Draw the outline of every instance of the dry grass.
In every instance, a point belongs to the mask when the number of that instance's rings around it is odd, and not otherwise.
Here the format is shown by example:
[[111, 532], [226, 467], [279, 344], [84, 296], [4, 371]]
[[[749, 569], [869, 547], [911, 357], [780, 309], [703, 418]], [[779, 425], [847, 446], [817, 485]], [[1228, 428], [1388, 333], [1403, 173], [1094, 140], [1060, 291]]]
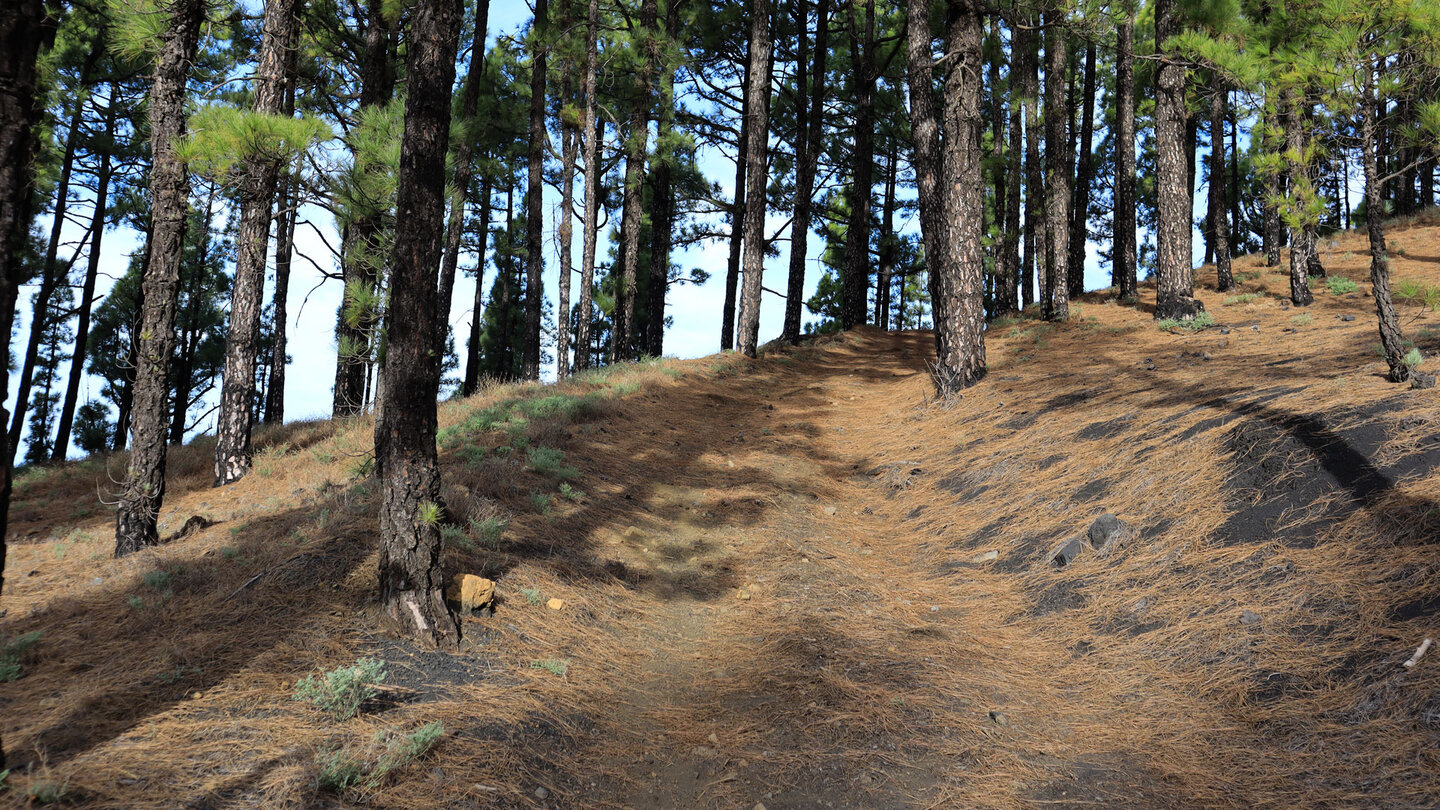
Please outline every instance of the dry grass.
[[[1271, 294], [1286, 289], [1283, 274], [1239, 260], [1240, 290], [1200, 295], [1219, 326], [1190, 335], [1156, 330], [1144, 291], [1139, 311], [1093, 293], [1064, 326], [1020, 320], [991, 330], [991, 376], [956, 402], [928, 402], [929, 335], [865, 330], [749, 361], [734, 356], [630, 365], [551, 388], [494, 386], [472, 399], [441, 405], [449, 569], [497, 577], [501, 602], [494, 618], [467, 618], [461, 651], [429, 651], [379, 636], [373, 609], [375, 488], [364, 475], [370, 422], [289, 426], [263, 436], [255, 474], [225, 490], [209, 489], [209, 446], [177, 450], [163, 526], [171, 532], [196, 513], [220, 522], [192, 537], [113, 562], [108, 516], [96, 496], [124, 461], [115, 457], [25, 474], [18, 485], [1, 634], [45, 630], [22, 679], [4, 686], [0, 718], [19, 790], [48, 779], [86, 806], [693, 807], [1045, 806], [1430, 807], [1440, 795], [1440, 658], [1400, 665], [1436, 627], [1440, 485], [1435, 395], [1385, 384], [1374, 344], [1363, 243], [1349, 233], [1327, 251], [1330, 270], [1360, 282], [1353, 295], [1319, 294], [1305, 326]], [[448, 730], [434, 751], [373, 787], [336, 795], [318, 790], [316, 756], [437, 720]], [[296, 678], [365, 656], [389, 662], [384, 698], [343, 723], [289, 699]], [[1049, 550], [1108, 510], [1136, 526], [1140, 536], [1108, 559], [1086, 554], [1062, 570], [1048, 564]], [[1434, 222], [1399, 231], [1395, 275], [1440, 285]], [[1405, 328], [1427, 355], [1440, 349], [1440, 314], [1407, 307]]]

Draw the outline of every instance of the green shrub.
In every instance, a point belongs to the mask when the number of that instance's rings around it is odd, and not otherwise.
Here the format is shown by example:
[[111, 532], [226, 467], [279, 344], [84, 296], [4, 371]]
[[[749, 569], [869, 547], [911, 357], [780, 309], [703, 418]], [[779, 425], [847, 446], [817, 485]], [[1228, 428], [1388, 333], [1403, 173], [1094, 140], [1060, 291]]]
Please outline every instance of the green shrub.
[[359, 784], [364, 778], [366, 769], [364, 763], [354, 756], [349, 748], [337, 750], [321, 751], [317, 753], [317, 763], [319, 768], [317, 783], [322, 790], [340, 792]]
[[1192, 317], [1179, 319], [1162, 319], [1158, 324], [1159, 330], [1170, 332], [1184, 331], [1193, 333], [1201, 331], [1214, 325], [1213, 316], [1206, 312], [1202, 312]]
[[445, 729], [440, 722], [434, 721], [402, 734], [390, 732], [377, 737], [378, 751], [372, 750], [373, 764], [367, 762], [368, 757], [357, 756], [349, 747], [317, 751], [316, 758], [318, 768], [317, 783], [320, 788], [338, 793], [357, 786], [372, 790], [380, 787], [390, 774], [415, 761], [431, 750], [444, 734]]
[[543, 595], [539, 589], [533, 588], [524, 588], [521, 592], [526, 598], [531, 605], [538, 605], [545, 601]]
[[558, 676], [564, 676], [568, 669], [568, 665], [569, 661], [565, 659], [542, 659], [534, 661], [530, 664], [531, 669], [537, 669], [546, 671]]
[[453, 525], [446, 525], [441, 527], [442, 543], [447, 547], [456, 547], [467, 551], [475, 549], [475, 543], [461, 527]]
[[167, 590], [171, 584], [172, 580], [172, 576], [168, 571], [162, 570], [155, 570], [148, 573], [144, 576], [144, 584], [158, 592], [163, 592]]
[[539, 514], [547, 517], [552, 513], [553, 507], [553, 498], [550, 494], [538, 492], [531, 492], [530, 497], [531, 503]]
[[29, 785], [26, 792], [29, 802], [35, 804], [55, 804], [63, 801], [68, 794], [68, 784], [51, 782], [47, 780], [37, 780]]
[[1417, 368], [1423, 364], [1424, 359], [1418, 348], [1412, 348], [1403, 356], [1403, 362], [1412, 369]]
[[1305, 326], [1311, 324], [1313, 321], [1313, 316], [1309, 313], [1302, 313], [1291, 318], [1290, 321], [1294, 326]]
[[527, 451], [528, 465], [531, 470], [537, 473], [559, 479], [573, 479], [579, 476], [578, 470], [574, 467], [564, 463], [566, 453], [557, 449], [537, 446], [531, 448]]
[[1335, 295], [1343, 295], [1355, 292], [1358, 288], [1358, 283], [1348, 278], [1337, 276], [1331, 276], [1326, 279], [1326, 285], [1330, 292]]
[[363, 704], [378, 694], [375, 685], [383, 682], [386, 676], [383, 662], [363, 657], [350, 667], [341, 667], [329, 672], [321, 673], [319, 679], [314, 675], [308, 675], [297, 682], [292, 700], [309, 702], [328, 713], [336, 720], [342, 720], [356, 715]]
[[43, 635], [43, 631], [33, 631], [10, 640], [0, 635], [0, 683], [8, 682], [17, 680], [24, 675], [22, 660], [24, 654], [36, 645]]
[[1245, 293], [1227, 297], [1222, 303], [1227, 306], [1241, 304], [1248, 304], [1260, 298], [1259, 294], [1253, 293]]
[[577, 501], [585, 497], [585, 493], [574, 488], [568, 483], [561, 483], [559, 487], [559, 493], [568, 500], [573, 501]]
[[498, 548], [503, 533], [508, 527], [508, 521], [494, 516], [489, 516], [482, 519], [470, 519], [470, 525], [471, 533], [478, 542], [492, 549]]

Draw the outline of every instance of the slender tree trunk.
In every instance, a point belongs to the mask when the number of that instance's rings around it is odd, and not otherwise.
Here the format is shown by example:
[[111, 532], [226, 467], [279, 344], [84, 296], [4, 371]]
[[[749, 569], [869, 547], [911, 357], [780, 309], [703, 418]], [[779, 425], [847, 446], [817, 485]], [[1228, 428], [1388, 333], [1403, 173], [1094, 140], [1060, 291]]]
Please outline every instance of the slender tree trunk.
[[[1282, 175], [1275, 171], [1265, 171], [1263, 175], [1265, 191], [1262, 207], [1262, 250], [1264, 254], [1266, 267], [1274, 267], [1280, 265], [1280, 248], [1283, 243], [1282, 228], [1278, 205], [1283, 196], [1283, 189], [1281, 185]], [[1277, 117], [1277, 106], [1282, 102], [1277, 96], [1277, 91], [1272, 87], [1266, 87], [1266, 104], [1264, 113], [1265, 125], [1265, 134], [1261, 141], [1274, 151], [1274, 137], [1271, 131], [1278, 126]]]
[[735, 325], [738, 300], [741, 262], [743, 248], [747, 169], [744, 158], [748, 147], [750, 115], [749, 107], [752, 61], [749, 57], [747, 39], [747, 54], [742, 83], [741, 126], [737, 141], [735, 191], [730, 213], [731, 225], [727, 263], [725, 295], [722, 311], [721, 350], [729, 350], [735, 347]]
[[1022, 305], [1027, 307], [1044, 299], [1043, 261], [1045, 224], [1041, 147], [1041, 126], [1039, 114], [1039, 56], [1040, 36], [1032, 27], [1039, 18], [1034, 12], [1023, 12], [1026, 16], [1017, 36], [1019, 82], [1024, 114], [1025, 144], [1024, 168], [1025, 200], [1024, 253], [1021, 284], [1022, 290]]
[[467, 344], [467, 357], [465, 374], [462, 384], [462, 396], [472, 396], [477, 392], [480, 374], [480, 340], [484, 317], [483, 300], [483, 285], [486, 249], [488, 239], [491, 207], [492, 180], [487, 173], [482, 179], [479, 217], [480, 221], [479, 242], [476, 254], [477, 258], [475, 291], [472, 305], [470, 334]]
[[[179, 326], [176, 355], [172, 363], [171, 377], [173, 392], [169, 441], [174, 446], [182, 445], [187, 423], [188, 409], [191, 402], [189, 396], [193, 386], [193, 368], [198, 339], [194, 325], [197, 321], [196, 312], [202, 302], [203, 272], [194, 272], [187, 280], [182, 271], [181, 283], [185, 285], [184, 295], [177, 301], [177, 319]], [[217, 184], [211, 183], [201, 219], [203, 229], [198, 235], [197, 265], [202, 269], [210, 260], [211, 233], [210, 224], [213, 218], [215, 201], [219, 189]]]
[[747, 195], [744, 220], [743, 283], [740, 302], [737, 351], [749, 357], [757, 355], [764, 262], [764, 223], [768, 182], [768, 136], [771, 75], [771, 0], [751, 0], [750, 9], [751, 22], [749, 52], [750, 65], [746, 104], [750, 136], [747, 141], [745, 155], [748, 172], [746, 182]]
[[547, 0], [535, 0], [535, 20], [531, 35], [531, 91], [527, 166], [528, 170], [526, 236], [527, 250], [523, 341], [521, 378], [525, 380], [539, 380], [543, 285], [543, 164], [549, 141], [545, 125], [547, 61], [548, 46], [545, 41], [549, 29]]
[[[43, 114], [43, 101], [37, 91], [37, 58], [55, 32], [55, 20], [48, 18], [41, 0], [19, 0], [0, 4], [0, 41], [7, 45], [0, 49], [0, 333], [11, 335], [19, 286], [25, 275], [23, 258], [30, 220], [30, 198], [33, 188], [33, 158], [38, 148], [37, 125]], [[3, 589], [9, 504], [12, 484], [8, 435], [0, 434], [0, 589]], [[7, 339], [4, 360], [0, 365], [0, 426], [5, 422], [4, 404], [8, 393], [10, 357]], [[0, 745], [0, 770], [5, 768], [5, 754]]]
[[897, 202], [896, 195], [898, 176], [898, 140], [892, 139], [890, 153], [887, 157], [887, 170], [885, 176], [885, 188], [882, 206], [875, 321], [879, 328], [888, 330], [890, 326], [890, 290], [896, 254], [894, 220]]
[[639, 46], [643, 51], [642, 66], [636, 78], [637, 96], [630, 120], [630, 131], [627, 138], [625, 186], [622, 214], [622, 251], [623, 273], [618, 280], [615, 325], [612, 335], [612, 356], [615, 361], [630, 359], [634, 353], [635, 305], [637, 290], [637, 271], [643, 214], [642, 210], [645, 168], [648, 145], [648, 129], [650, 120], [652, 83], [655, 66], [654, 44], [658, 15], [657, 0], [642, 0], [638, 32]]
[[1088, 217], [1093, 177], [1093, 146], [1096, 88], [1096, 46], [1092, 43], [1086, 47], [1082, 91], [1079, 152], [1077, 160], [1076, 183], [1073, 190], [1069, 240], [1069, 256], [1067, 264], [1069, 275], [1069, 293], [1072, 298], [1084, 293], [1084, 272], [1088, 231]]
[[1229, 291], [1234, 285], [1231, 269], [1230, 232], [1226, 208], [1226, 161], [1224, 145], [1225, 108], [1228, 92], [1219, 71], [1212, 73], [1210, 112], [1210, 138], [1211, 142], [1210, 161], [1209, 206], [1217, 275], [1217, 289], [1221, 292]]
[[[273, 315], [274, 333], [264, 417], [265, 424], [280, 424], [284, 422], [285, 382], [288, 359], [288, 293], [294, 241], [294, 234], [300, 202], [299, 196], [298, 167], [293, 171], [288, 169], [281, 179], [278, 192], [275, 265], [276, 286], [273, 299]], [[284, 115], [292, 118], [295, 110], [297, 49], [291, 49], [287, 58]]]
[[1391, 297], [1388, 259], [1383, 218], [1372, 213], [1384, 210], [1377, 168], [1377, 120], [1381, 102], [1377, 98], [1374, 73], [1368, 59], [1363, 71], [1361, 109], [1362, 159], [1367, 211], [1366, 221], [1371, 257], [1370, 271], [1373, 296], [1376, 305], [1379, 335], [1389, 371], [1389, 380], [1402, 383], [1410, 377], [1411, 369], [1404, 361], [1405, 345]]
[[1203, 311], [1203, 305], [1193, 298], [1193, 273], [1190, 254], [1191, 206], [1186, 150], [1185, 66], [1165, 49], [1165, 42], [1179, 30], [1175, 0], [1158, 0], [1156, 7], [1156, 41], [1160, 51], [1155, 81], [1157, 220], [1156, 228], [1157, 248], [1157, 297], [1155, 319], [1190, 318]]
[[387, 351], [381, 368], [386, 401], [375, 424], [376, 460], [383, 491], [380, 523], [379, 591], [382, 611], [397, 632], [440, 645], [458, 641], [458, 626], [444, 604], [439, 515], [430, 514], [440, 503], [440, 474], [435, 443], [441, 358], [434, 350], [435, 323], [439, 316], [435, 291], [443, 246], [447, 149], [456, 54], [463, 15], [459, 0], [416, 0], [407, 63], [408, 86], [398, 182], [397, 217], [405, 226], [398, 229], [390, 266], [391, 292], [386, 318]]
[[873, 101], [878, 75], [875, 63], [875, 3], [866, 3], [863, 27], [855, 19], [855, 5], [849, 6], [851, 28], [857, 40], [852, 46], [855, 67], [854, 72], [852, 150], [852, 186], [850, 214], [847, 228], [842, 277], [842, 327], [847, 329], [866, 323], [869, 281], [871, 217], [874, 163], [875, 114]]
[[1227, 97], [1227, 113], [1230, 123], [1230, 180], [1228, 189], [1230, 212], [1232, 253], [1244, 247], [1248, 236], [1246, 223], [1242, 219], [1240, 197], [1241, 190], [1240, 181], [1240, 154], [1238, 150], [1238, 118], [1233, 105], [1229, 104]]
[[[231, 484], [247, 474], [251, 466], [251, 433], [268, 242], [279, 164], [273, 157], [257, 156], [248, 160], [240, 179], [240, 221], [237, 239], [237, 256], [226, 345], [224, 377], [217, 420], [217, 436], [214, 486]], [[283, 111], [286, 67], [298, 23], [302, 0], [270, 0], [266, 4], [263, 38], [254, 79], [254, 112], [273, 116]]]
[[[337, 323], [337, 366], [332, 408], [333, 415], [337, 418], [357, 415], [363, 411], [367, 398], [368, 380], [371, 369], [369, 349], [374, 336], [375, 314], [368, 310], [354, 314], [355, 318], [347, 318], [346, 310], [356, 305], [353, 298], [356, 293], [377, 291], [380, 281], [378, 270], [380, 245], [377, 238], [383, 226], [381, 211], [361, 211], [345, 230], [346, 239], [342, 249], [342, 271], [345, 288], [345, 297]], [[367, 0], [367, 14], [361, 70], [361, 89], [359, 105], [362, 110], [388, 103], [394, 91], [395, 77], [392, 63], [391, 32], [384, 11], [385, 0]]]
[[[35, 296], [26, 351], [19, 379], [15, 410], [11, 420], [9, 435], [10, 463], [18, 449], [30, 399], [30, 393], [47, 320], [52, 317], [50, 301], [68, 271], [68, 266], [60, 266], [58, 252], [68, 209], [69, 188], [83, 120], [83, 99], [71, 99], [72, 111], [69, 120], [50, 233], [40, 279], [40, 287]], [[103, 38], [97, 38], [81, 70], [81, 85], [87, 85], [94, 66], [103, 51]]]
[[118, 505], [116, 523], [116, 557], [120, 557], [158, 542], [157, 521], [165, 493], [166, 439], [166, 406], [169, 370], [174, 343], [175, 310], [184, 247], [189, 187], [186, 165], [176, 153], [177, 142], [185, 135], [186, 79], [195, 56], [207, 6], [203, 0], [175, 0], [167, 8], [170, 19], [161, 41], [149, 102], [151, 154], [151, 250], [142, 285], [144, 304], [141, 329], [135, 338], [137, 359], [131, 422], [131, 449], [125, 485]]
[[1067, 320], [1069, 313], [1068, 251], [1070, 190], [1069, 181], [1068, 117], [1066, 87], [1067, 59], [1063, 12], [1050, 7], [1044, 14], [1046, 30], [1045, 121], [1047, 222], [1046, 235], [1046, 295], [1042, 299], [1042, 315], [1047, 320]]
[[[1297, 93], [1289, 89], [1284, 96], [1285, 109], [1282, 117], [1288, 166], [1288, 182], [1291, 208], [1305, 205], [1310, 189], [1309, 181], [1303, 162], [1305, 147], [1304, 123]], [[1290, 241], [1291, 245], [1289, 266], [1290, 274], [1291, 301], [1294, 306], [1307, 306], [1313, 302], [1313, 295], [1309, 289], [1307, 275], [1309, 252], [1314, 247], [1309, 242], [1304, 223], [1298, 223], [1290, 227]]]
[[[441, 316], [436, 338], [437, 350], [443, 356], [450, 331], [449, 320], [461, 246], [465, 225], [464, 221], [475, 160], [475, 143], [479, 134], [475, 130], [479, 125], [477, 117], [481, 81], [484, 73], [489, 0], [475, 0], [475, 24], [471, 46], [469, 69], [462, 89], [458, 140], [454, 148], [454, 171], [445, 244], [438, 285], [438, 298]], [[483, 265], [483, 249], [480, 264]]]
[[[672, 167], [675, 161], [674, 136], [675, 103], [674, 92], [675, 66], [665, 65], [661, 74], [656, 147], [652, 173], [653, 196], [651, 258], [648, 281], [647, 324], [645, 351], [651, 357], [661, 357], [664, 349], [665, 301], [668, 288], [675, 215], [675, 201], [672, 186]], [[682, 0], [671, 0], [667, 9], [666, 36], [671, 43], [679, 39]]]
[[[813, 216], [813, 195], [823, 132], [831, 0], [819, 0], [816, 19], [813, 62], [806, 53], [807, 40], [802, 32], [800, 36], [801, 53], [798, 59], [796, 101], [797, 133], [796, 182], [794, 219], [792, 223], [786, 309], [783, 330], [784, 339], [792, 343], [797, 342], [800, 335], [809, 231]], [[800, 9], [798, 29], [803, 30], [808, 2], [799, 2]]]
[[1119, 27], [1116, 88], [1116, 148], [1115, 207], [1113, 217], [1112, 254], [1112, 282], [1122, 300], [1132, 300], [1138, 297], [1136, 215], [1135, 95], [1134, 60], [1134, 33], [1137, 0], [1126, 0], [1124, 18]]
[[[63, 461], [67, 457], [81, 382], [83, 378], [95, 288], [97, 280], [105, 222], [108, 214], [108, 194], [113, 172], [111, 166], [113, 150], [107, 147], [100, 149], [100, 163], [96, 173], [96, 196], [92, 220], [86, 273], [78, 308], [78, 318], [66, 392], [58, 420], [57, 434], [52, 455], [52, 461]], [[108, 135], [114, 133], [117, 102], [115, 98], [118, 88], [112, 84], [111, 95], [105, 111], [105, 130]]]
[[1008, 287], [1005, 304], [1010, 308], [998, 314], [1017, 311], [1022, 307], [1022, 300], [1029, 298], [1026, 279], [1021, 269], [1021, 187], [1024, 146], [1021, 108], [1018, 101], [1020, 78], [1015, 71], [1020, 71], [1018, 51], [1020, 47], [1019, 31], [1011, 27], [1011, 64], [1016, 66], [1009, 79], [1010, 96], [1006, 106], [1008, 113], [1008, 151], [1006, 156], [1005, 175], [1006, 186], [1002, 253], [1007, 271]]
[[582, 370], [590, 367], [593, 283], [598, 235], [598, 215], [599, 185], [601, 181], [600, 154], [601, 128], [597, 120], [598, 28], [599, 0], [589, 0], [587, 17], [584, 119], [585, 155], [585, 186], [582, 259], [575, 356], [575, 369]]
[[[1005, 152], [1008, 108], [1001, 87], [1001, 67], [1005, 57], [999, 19], [997, 15], [989, 20], [989, 33], [993, 46], [992, 56], [987, 61], [988, 83], [990, 87], [991, 150], [993, 201], [991, 208], [994, 220], [993, 257], [994, 292], [991, 299], [995, 316], [1014, 313], [1018, 308], [1018, 263], [1011, 265], [1006, 247], [1009, 242], [1006, 217], [1009, 203], [1008, 167]], [[881, 284], [876, 286], [880, 295], [888, 298], [887, 284]], [[887, 196], [891, 190], [887, 184]]]
[[558, 227], [558, 235], [560, 244], [558, 294], [556, 319], [557, 331], [557, 379], [562, 379], [570, 375], [570, 326], [572, 277], [574, 272], [572, 243], [573, 233], [574, 180], [579, 152], [580, 133], [577, 126], [562, 122], [562, 141], [561, 204]]

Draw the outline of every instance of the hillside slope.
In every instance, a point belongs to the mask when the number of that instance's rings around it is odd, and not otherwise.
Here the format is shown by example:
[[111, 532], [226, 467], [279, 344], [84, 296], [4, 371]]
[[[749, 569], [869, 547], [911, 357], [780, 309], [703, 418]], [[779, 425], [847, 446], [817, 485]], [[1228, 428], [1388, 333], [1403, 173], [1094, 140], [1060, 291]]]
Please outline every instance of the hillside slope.
[[[466, 617], [461, 652], [423, 650], [378, 635], [373, 607], [375, 488], [367, 473], [368, 422], [296, 424], [263, 436], [255, 474], [227, 490], [207, 489], [209, 445], [178, 451], [162, 530], [176, 532], [195, 514], [217, 522], [115, 563], [103, 496], [118, 457], [23, 474], [18, 484], [0, 634], [44, 633], [19, 659], [26, 675], [0, 687], [0, 725], [20, 766], [0, 802], [48, 784], [85, 807], [685, 807], [1432, 807], [1440, 803], [1440, 650], [1405, 669], [1417, 644], [1440, 631], [1440, 399], [1383, 381], [1361, 239], [1350, 233], [1323, 251], [1332, 273], [1360, 284], [1317, 285], [1317, 304], [1301, 313], [1284, 305], [1285, 277], [1240, 260], [1243, 294], [1199, 293], [1217, 325], [1195, 334], [1158, 331], [1143, 300], [1138, 310], [1087, 295], [1064, 326], [1021, 320], [991, 328], [989, 378], [947, 406], [928, 401], [929, 334], [860, 331], [751, 362], [734, 356], [630, 365], [554, 388], [506, 387], [442, 407], [448, 570], [494, 576], [501, 597], [494, 617]], [[377, 737], [433, 721], [446, 728], [434, 751], [368, 787], [317, 790], [318, 760], [337, 750], [374, 762]], [[357, 718], [337, 721], [291, 698], [296, 678], [367, 656], [387, 661], [387, 688]], [[1440, 287], [1440, 228], [1422, 224], [1395, 233], [1396, 277]], [[1134, 531], [1106, 556], [1088, 547], [1060, 568], [1052, 552], [1109, 512]], [[1404, 328], [1425, 354], [1440, 357], [1440, 314], [1402, 302]]]

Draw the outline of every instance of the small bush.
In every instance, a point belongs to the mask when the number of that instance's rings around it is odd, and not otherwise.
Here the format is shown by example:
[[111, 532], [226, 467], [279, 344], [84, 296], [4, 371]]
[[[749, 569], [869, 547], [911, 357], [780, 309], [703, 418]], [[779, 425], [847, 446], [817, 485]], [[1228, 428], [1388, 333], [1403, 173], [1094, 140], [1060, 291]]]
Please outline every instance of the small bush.
[[542, 659], [531, 662], [530, 668], [547, 671], [554, 675], [560, 676], [564, 676], [568, 669], [568, 665], [569, 661], [565, 659]]
[[1311, 324], [1313, 321], [1313, 316], [1307, 312], [1291, 317], [1290, 322], [1296, 326], [1305, 326]]
[[1440, 309], [1440, 288], [1430, 286], [1412, 279], [1400, 279], [1393, 282], [1392, 297], [1396, 300], [1426, 308], [1432, 311]]
[[566, 453], [557, 449], [537, 446], [531, 448], [527, 451], [528, 465], [530, 469], [536, 473], [559, 479], [573, 479], [579, 476], [578, 470], [574, 467], [564, 463]]
[[317, 762], [319, 769], [317, 780], [318, 787], [323, 790], [329, 790], [338, 793], [357, 785], [363, 780], [366, 771], [364, 763], [354, 756], [349, 748], [337, 750], [322, 751], [317, 753]]
[[475, 549], [475, 543], [461, 527], [452, 525], [446, 525], [441, 528], [442, 543], [447, 547], [456, 547], [468, 551]]
[[422, 524], [427, 525], [434, 526], [439, 524], [443, 516], [443, 509], [438, 503], [431, 501], [424, 501], [419, 504], [417, 514], [417, 518]]
[[1335, 295], [1343, 295], [1355, 292], [1358, 288], [1358, 283], [1348, 278], [1337, 276], [1331, 276], [1326, 279], [1325, 283], [1330, 292]]
[[148, 573], [144, 576], [144, 584], [158, 592], [163, 592], [168, 589], [172, 582], [172, 576], [168, 571], [162, 570], [155, 570]]
[[577, 501], [585, 497], [585, 493], [574, 488], [568, 483], [561, 483], [559, 487], [559, 493], [568, 500], [573, 501]]
[[539, 589], [533, 588], [525, 588], [521, 591], [531, 605], [538, 605], [545, 601], [543, 595]]
[[1179, 319], [1163, 319], [1158, 323], [1158, 327], [1161, 331], [1174, 332], [1183, 331], [1192, 333], [1201, 331], [1214, 325], [1214, 318], [1208, 313], [1202, 312], [1192, 317]]
[[1259, 294], [1253, 293], [1245, 293], [1227, 297], [1223, 302], [1225, 306], [1244, 304], [1248, 304], [1260, 298]]
[[55, 804], [64, 800], [68, 794], [68, 783], [57, 783], [46, 780], [37, 780], [29, 785], [26, 792], [29, 802], [35, 804]]
[[547, 517], [552, 513], [553, 507], [553, 496], [546, 493], [536, 492], [531, 492], [530, 497], [531, 503], [539, 514]]
[[404, 734], [384, 733], [375, 741], [382, 746], [370, 755], [375, 757], [373, 764], [367, 764], [368, 757], [357, 756], [350, 748], [317, 751], [316, 759], [318, 767], [317, 784], [321, 789], [339, 792], [359, 786], [372, 790], [380, 787], [388, 776], [397, 770], [415, 761], [431, 750], [444, 734], [444, 726], [438, 721], [428, 723]]
[[341, 667], [329, 672], [321, 673], [319, 679], [314, 675], [309, 675], [297, 681], [293, 700], [309, 702], [328, 713], [336, 720], [342, 720], [356, 715], [363, 704], [378, 694], [375, 685], [383, 682], [386, 676], [383, 662], [363, 657], [350, 667]]
[[508, 521], [494, 516], [489, 516], [482, 519], [471, 519], [470, 523], [471, 533], [478, 542], [492, 549], [498, 548], [502, 535], [508, 527]]
[[15, 681], [24, 675], [22, 660], [25, 654], [37, 644], [43, 635], [43, 631], [33, 631], [10, 640], [0, 635], [0, 683]]
[[1412, 348], [1403, 356], [1403, 362], [1412, 369], [1417, 368], [1423, 364], [1424, 359], [1418, 348]]

